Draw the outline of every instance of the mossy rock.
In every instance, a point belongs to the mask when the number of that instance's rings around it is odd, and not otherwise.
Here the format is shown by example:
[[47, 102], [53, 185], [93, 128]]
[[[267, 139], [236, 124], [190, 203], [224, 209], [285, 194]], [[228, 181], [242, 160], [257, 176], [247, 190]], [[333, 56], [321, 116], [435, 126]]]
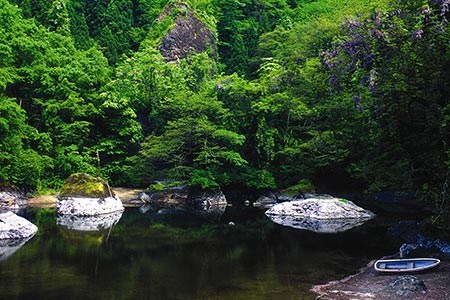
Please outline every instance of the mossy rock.
[[59, 198], [78, 197], [98, 198], [102, 198], [113, 197], [114, 195], [107, 182], [100, 178], [96, 178], [90, 175], [82, 173], [77, 173], [70, 176], [60, 191]]

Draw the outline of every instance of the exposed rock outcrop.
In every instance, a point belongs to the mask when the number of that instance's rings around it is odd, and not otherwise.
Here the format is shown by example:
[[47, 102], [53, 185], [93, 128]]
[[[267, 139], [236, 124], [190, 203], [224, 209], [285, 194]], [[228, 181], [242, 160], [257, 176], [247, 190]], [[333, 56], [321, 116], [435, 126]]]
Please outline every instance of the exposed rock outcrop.
[[184, 208], [188, 197], [189, 189], [188, 185], [178, 185], [180, 186], [169, 187], [159, 191], [146, 191], [139, 194], [139, 199], [146, 205], [152, 206], [152, 210], [155, 210], [171, 208]]
[[106, 182], [100, 178], [95, 178], [86, 174], [73, 174], [68, 179], [66, 183], [62, 188], [58, 197], [57, 206], [57, 210], [58, 214], [62, 214], [84, 216], [91, 216], [111, 213], [125, 210], [119, 198], [114, 195], [114, 193]]
[[344, 231], [356, 226], [360, 225], [374, 216], [372, 212], [364, 209], [345, 199], [328, 197], [324, 198], [314, 198], [280, 203], [275, 205], [265, 213], [273, 222], [286, 226], [318, 232], [324, 232], [328, 233]]
[[197, 192], [190, 190], [189, 186], [185, 185], [174, 186], [160, 191], [147, 191], [140, 194], [139, 197], [144, 204], [140, 209], [141, 213], [152, 212], [161, 212], [171, 210], [180, 210], [189, 211], [194, 214], [209, 218], [222, 215], [226, 209], [227, 201], [224, 194], [219, 190], [199, 191]]
[[[215, 58], [217, 54], [216, 43], [214, 35], [211, 29], [198, 19], [190, 9], [185, 4], [177, 4], [176, 9], [186, 12], [183, 14], [178, 16], [175, 20], [174, 25], [170, 31], [164, 36], [158, 49], [167, 62], [178, 62], [179, 59], [183, 59], [187, 57], [191, 54], [195, 54], [199, 53], [208, 52], [211, 58]], [[167, 17], [167, 16], [173, 8], [169, 6], [160, 16], [157, 21], [160, 21]]]
[[33, 236], [37, 232], [38, 228], [33, 224], [24, 218], [17, 215], [12, 212], [8, 211], [0, 211], [0, 240], [5, 239], [20, 239], [29, 238]]

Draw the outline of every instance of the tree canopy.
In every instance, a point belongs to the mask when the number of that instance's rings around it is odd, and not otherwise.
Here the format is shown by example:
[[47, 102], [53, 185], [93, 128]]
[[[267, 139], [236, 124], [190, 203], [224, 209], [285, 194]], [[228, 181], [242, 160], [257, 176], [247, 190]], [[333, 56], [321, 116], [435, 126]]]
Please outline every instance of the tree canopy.
[[[79, 1], [0, 0], [0, 184], [38, 190], [58, 187], [66, 177], [75, 172], [97, 173], [97, 154], [101, 162], [100, 173], [114, 185], [147, 186], [153, 181], [161, 179], [186, 182], [199, 188], [228, 187], [257, 190], [305, 186], [314, 186], [319, 190], [346, 189], [371, 193], [385, 191], [404, 192], [434, 202], [441, 212], [446, 212], [449, 195], [450, 142], [449, 66], [450, 62], [449, 5], [445, 0], [379, 1], [357, 0], [294, 0], [284, 1], [262, 0], [221, 0], [157, 1], [137, 0]], [[208, 27], [217, 45], [217, 55], [210, 55], [214, 48], [202, 52], [190, 51], [186, 58], [168, 62], [160, 51], [163, 38], [175, 25], [176, 20], [186, 19], [191, 16]]]

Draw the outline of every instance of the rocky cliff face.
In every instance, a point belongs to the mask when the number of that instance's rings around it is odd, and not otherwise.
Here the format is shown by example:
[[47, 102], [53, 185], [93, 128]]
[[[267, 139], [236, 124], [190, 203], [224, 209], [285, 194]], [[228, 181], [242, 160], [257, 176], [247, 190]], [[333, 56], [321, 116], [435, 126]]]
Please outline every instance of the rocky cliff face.
[[[178, 4], [175, 8], [179, 11], [184, 12], [176, 18], [173, 27], [162, 40], [158, 49], [168, 63], [172, 62], [175, 63], [187, 57], [191, 54], [202, 53], [208, 51], [211, 57], [215, 58], [217, 54], [217, 49], [214, 35], [211, 29], [207, 27], [204, 23], [200, 21], [188, 7], [182, 4]], [[157, 21], [160, 21], [169, 15], [171, 8], [170, 6], [161, 14]]]

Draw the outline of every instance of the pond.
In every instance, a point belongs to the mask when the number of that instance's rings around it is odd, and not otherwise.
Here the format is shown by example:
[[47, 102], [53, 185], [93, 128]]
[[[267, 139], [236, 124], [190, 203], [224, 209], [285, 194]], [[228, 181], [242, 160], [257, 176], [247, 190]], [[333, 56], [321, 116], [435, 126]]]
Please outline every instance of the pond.
[[57, 225], [55, 210], [28, 208], [22, 215], [39, 226], [39, 233], [10, 255], [0, 260], [0, 299], [40, 300], [100, 299], [203, 300], [256, 300], [260, 299], [281, 300], [315, 299], [315, 295], [309, 292], [311, 286], [347, 276], [356, 272], [372, 259], [395, 253], [399, 246], [397, 242], [386, 238], [386, 230], [395, 220], [378, 217], [348, 231], [336, 234], [316, 233], [277, 225], [266, 217], [263, 210], [250, 207], [227, 207], [223, 214], [210, 217], [174, 210], [146, 211], [136, 208], [127, 208], [113, 227], [98, 231], [81, 231], [66, 225]]

